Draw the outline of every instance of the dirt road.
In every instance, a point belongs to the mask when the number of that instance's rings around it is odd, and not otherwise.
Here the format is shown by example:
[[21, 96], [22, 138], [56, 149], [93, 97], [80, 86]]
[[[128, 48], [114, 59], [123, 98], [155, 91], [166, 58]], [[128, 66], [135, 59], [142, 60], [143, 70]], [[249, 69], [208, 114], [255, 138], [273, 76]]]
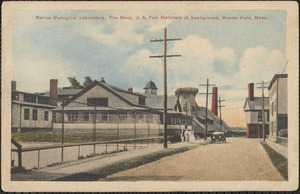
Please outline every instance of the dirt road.
[[144, 180], [159, 181], [166, 180], [170, 181], [185, 180], [216, 181], [227, 181], [250, 180], [259, 180], [282, 181], [284, 180], [271, 162], [261, 146], [256, 139], [236, 138], [228, 138], [226, 144], [218, 143], [200, 147], [190, 151], [164, 158], [160, 160], [129, 170], [114, 174], [100, 181], [135, 181]]

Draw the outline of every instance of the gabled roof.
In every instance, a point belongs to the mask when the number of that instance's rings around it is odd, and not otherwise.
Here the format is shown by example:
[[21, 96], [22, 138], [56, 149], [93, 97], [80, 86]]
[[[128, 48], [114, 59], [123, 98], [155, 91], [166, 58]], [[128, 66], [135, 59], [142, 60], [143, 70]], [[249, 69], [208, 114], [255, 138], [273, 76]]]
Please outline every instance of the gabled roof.
[[131, 92], [128, 91], [117, 87], [106, 84], [107, 85], [116, 90], [122, 92], [134, 95], [138, 96], [145, 97], [145, 95], [137, 93]]
[[[254, 100], [252, 101], [250, 101], [248, 97], [247, 97], [245, 101], [244, 108], [243, 108], [245, 112], [246, 108], [245, 110], [247, 103], [249, 107], [249, 110], [261, 110], [262, 108], [262, 97], [254, 97]], [[264, 108], [265, 110], [269, 110], [269, 97], [264, 97]]]
[[[68, 96], [74, 95], [78, 93], [84, 89], [70, 89], [62, 88], [58, 88], [57, 93], [58, 97], [60, 95], [70, 95]], [[48, 96], [50, 95], [50, 91], [48, 91], [44, 94], [47, 96]]]
[[[154, 109], [163, 109], [164, 103], [164, 96], [162, 95], [150, 94], [146, 94], [144, 95], [148, 98], [145, 99], [145, 105]], [[168, 96], [167, 99], [167, 109], [169, 109], [173, 110], [177, 102], [177, 97], [175, 96]]]
[[75, 95], [73, 96], [67, 101], [62, 105], [65, 106], [67, 105], [81, 96], [91, 89], [98, 85], [102, 87], [116, 96], [120, 99], [127, 103], [128, 104], [132, 106], [134, 106], [145, 107], [145, 106], [134, 103], [129, 100], [120, 94], [115, 89], [108, 85], [103, 82], [98, 82], [100, 81], [95, 80], [88, 86]]
[[281, 78], [286, 78], [289, 76], [286, 74], [275, 74], [270, 83], [268, 87], [268, 90], [270, 90], [272, 86], [276, 79]]

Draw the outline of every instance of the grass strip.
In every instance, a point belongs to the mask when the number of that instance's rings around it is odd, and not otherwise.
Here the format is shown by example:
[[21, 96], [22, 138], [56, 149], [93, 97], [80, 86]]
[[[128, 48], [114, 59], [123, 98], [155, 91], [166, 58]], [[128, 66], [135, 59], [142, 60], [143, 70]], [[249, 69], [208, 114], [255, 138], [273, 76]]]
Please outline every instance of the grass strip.
[[283, 156], [278, 153], [268, 145], [267, 144], [263, 144], [263, 147], [269, 156], [273, 164], [282, 176], [283, 176], [285, 180], [288, 180], [288, 164], [287, 159], [283, 157]]
[[78, 173], [68, 176], [64, 177], [54, 180], [55, 181], [96, 181], [100, 179], [118, 172], [130, 169], [149, 163], [156, 161], [162, 158], [176, 154], [185, 152], [192, 149], [202, 145], [205, 145], [203, 144], [198, 144], [196, 145], [190, 146], [172, 149], [156, 152], [146, 155], [128, 159], [117, 162], [91, 171], [82, 173]]
[[[32, 132], [14, 132], [13, 134], [12, 132], [12, 136], [16, 141], [25, 142], [61, 142], [62, 136], [62, 134], [58, 133], [52, 133]], [[64, 134], [64, 142], [67, 143], [77, 143], [94, 142], [95, 135], [93, 134]], [[133, 139], [135, 136], [133, 135], [119, 135], [119, 137], [115, 135], [107, 135], [97, 134], [96, 137], [96, 142], [107, 141], [115, 140], [120, 139], [118, 140], [127, 139]], [[145, 135], [136, 135], [136, 139], [137, 138], [146, 138], [149, 136]], [[162, 140], [154, 140], [154, 142], [159, 142]], [[148, 142], [148, 140], [144, 140], [143, 142]], [[150, 135], [151, 138], [155, 135]]]

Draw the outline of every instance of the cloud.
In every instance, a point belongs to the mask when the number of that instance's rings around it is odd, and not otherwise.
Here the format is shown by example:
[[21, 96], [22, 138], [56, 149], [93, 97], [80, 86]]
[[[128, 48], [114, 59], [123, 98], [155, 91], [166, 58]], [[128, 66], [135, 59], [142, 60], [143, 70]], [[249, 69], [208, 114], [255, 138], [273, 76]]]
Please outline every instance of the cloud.
[[233, 68], [236, 61], [236, 57], [235, 52], [234, 50], [228, 47], [225, 47], [220, 50], [221, 51], [216, 51], [216, 58], [217, 58], [225, 63], [222, 64], [225, 66], [227, 67], [225, 68]]
[[[138, 27], [137, 23], [133, 21], [123, 21], [121, 22], [113, 22], [108, 24], [102, 25], [98, 25], [94, 24], [91, 22], [86, 22], [80, 25], [80, 29], [76, 30], [83, 34], [82, 35], [93, 39], [100, 42], [101, 43], [108, 46], [117, 48], [121, 51], [126, 51], [131, 50], [134, 45], [137, 44], [141, 44], [145, 41], [142, 34], [138, 34], [134, 31], [139, 28]], [[106, 32], [107, 26], [108, 25], [109, 25], [110, 33]]]
[[274, 75], [274, 74], [279, 73], [281, 73], [281, 71], [285, 64], [285, 57], [279, 50], [275, 49], [271, 51], [270, 51], [266, 48], [263, 46], [258, 46], [258, 47], [246, 49], [241, 59], [239, 64], [240, 70], [239, 74], [237, 78], [242, 80], [246, 80], [249, 82], [255, 82], [253, 83], [264, 81], [270, 81]]
[[127, 75], [127, 81], [131, 84], [136, 86], [137, 88], [142, 89], [150, 79], [151, 78], [156, 84], [158, 88], [162, 90], [163, 68], [163, 63], [158, 59], [151, 59], [148, 57], [155, 54], [152, 53], [146, 49], [142, 49], [137, 52], [130, 57], [129, 57], [121, 71], [123, 74]]
[[206, 78], [214, 79], [217, 80], [228, 79], [224, 74], [227, 72], [223, 71], [216, 73], [214, 65], [217, 60], [221, 62], [223, 67], [222, 68], [228, 69], [232, 69], [236, 64], [236, 58], [234, 50], [228, 47], [218, 49], [207, 39], [200, 38], [196, 35], [192, 35], [185, 38], [184, 40], [176, 42], [170, 52], [170, 54], [180, 54], [183, 56], [179, 58], [172, 59], [172, 65], [169, 66], [172, 70], [175, 76], [174, 81], [177, 81], [176, 85], [182, 85], [182, 83], [187, 84], [193, 82], [195, 83], [206, 82]]
[[69, 83], [66, 77], [72, 76], [76, 76], [76, 69], [72, 66], [66, 62], [57, 60], [49, 61], [42, 60], [36, 61], [23, 60], [19, 61], [16, 61], [14, 65], [13, 80], [17, 81], [17, 90], [29, 92], [44, 92], [49, 90], [49, 85], [50, 79], [58, 79], [58, 83], [59, 87], [67, 86]]
[[147, 29], [149, 32], [156, 32], [161, 30], [168, 26], [172, 21], [173, 20], [158, 20], [160, 21], [151, 26]]

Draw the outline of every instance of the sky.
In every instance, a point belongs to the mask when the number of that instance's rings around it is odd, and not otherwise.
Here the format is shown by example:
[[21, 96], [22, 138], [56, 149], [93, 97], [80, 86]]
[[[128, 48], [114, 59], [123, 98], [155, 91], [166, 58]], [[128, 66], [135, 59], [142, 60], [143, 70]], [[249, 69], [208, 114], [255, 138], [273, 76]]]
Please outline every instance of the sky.
[[[125, 89], [132, 87], [134, 91], [142, 93], [146, 83], [152, 80], [158, 88], [158, 94], [163, 94], [163, 61], [159, 59], [148, 58], [152, 55], [163, 55], [163, 42], [149, 42], [154, 39], [163, 39], [165, 26], [167, 30], [167, 38], [181, 38], [181, 40], [168, 42], [167, 51], [169, 55], [181, 55], [181, 57], [168, 58], [167, 64], [168, 76], [168, 95], [173, 95], [176, 89], [182, 87], [197, 87], [201, 93], [207, 90], [198, 84], [205, 84], [207, 79], [218, 87], [219, 96], [226, 101], [221, 104], [227, 105], [222, 110], [222, 117], [230, 127], [238, 126], [246, 127], [243, 106], [248, 93], [248, 83], [269, 82], [275, 74], [284, 72], [284, 68], [286, 64], [286, 12], [281, 10], [238, 11], [210, 10], [201, 11], [191, 10], [129, 10], [17, 10], [14, 15], [13, 42], [13, 80], [17, 81], [17, 89], [26, 92], [44, 92], [49, 90], [49, 79], [58, 79], [59, 87], [70, 86], [67, 77], [75, 77], [82, 84], [85, 76], [89, 76], [93, 79], [101, 79], [103, 76], [108, 84]], [[195, 99], [200, 106], [205, 106], [205, 95], [198, 94]], [[85, 16], [97, 16], [105, 19], [79, 19]], [[165, 17], [171, 16], [182, 17], [181, 19], [161, 19], [161, 15]], [[76, 19], [52, 19], [56, 17], [76, 17]], [[255, 96], [261, 96], [261, 89], [255, 89]], [[36, 19], [36, 16], [45, 17], [51, 17], [51, 19]], [[266, 19], [255, 19], [255, 15], [268, 18]], [[200, 17], [219, 18], [202, 20]], [[235, 17], [238, 19], [223, 19], [223, 17]], [[133, 19], [120, 19], [121, 15]], [[249, 17], [252, 19], [240, 19], [240, 17]], [[209, 109], [211, 106], [211, 95], [209, 101]]]

